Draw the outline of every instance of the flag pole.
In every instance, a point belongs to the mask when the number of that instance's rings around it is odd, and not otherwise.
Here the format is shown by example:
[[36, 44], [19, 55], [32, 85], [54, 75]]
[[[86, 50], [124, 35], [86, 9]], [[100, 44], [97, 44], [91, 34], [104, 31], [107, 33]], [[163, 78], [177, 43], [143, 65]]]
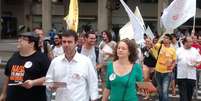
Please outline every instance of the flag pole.
[[193, 20], [193, 25], [192, 34], [194, 37], [195, 31], [195, 23], [196, 17], [194, 15]]

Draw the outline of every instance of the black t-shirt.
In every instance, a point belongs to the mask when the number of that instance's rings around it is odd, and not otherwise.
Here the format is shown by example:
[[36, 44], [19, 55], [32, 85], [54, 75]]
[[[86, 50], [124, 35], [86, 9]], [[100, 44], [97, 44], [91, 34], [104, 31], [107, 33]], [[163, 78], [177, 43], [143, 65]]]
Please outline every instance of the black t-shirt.
[[[38, 51], [31, 55], [32, 56], [24, 57], [20, 56], [19, 52], [15, 53], [9, 60], [6, 66], [5, 70], [5, 74], [9, 79], [9, 84], [12, 83], [24, 82], [24, 81], [28, 80], [32, 80], [40, 78], [45, 76], [49, 67], [50, 62], [47, 56], [46, 56], [42, 53]], [[45, 86], [35, 86], [30, 89], [27, 89], [23, 87], [19, 86], [10, 86], [8, 85], [6, 101], [46, 101], [46, 90]]]
[[149, 49], [148, 49], [145, 47], [141, 49], [144, 57], [144, 62], [143, 60], [144, 65], [148, 66], [149, 67], [155, 67], [156, 61], [155, 57], [150, 53]]

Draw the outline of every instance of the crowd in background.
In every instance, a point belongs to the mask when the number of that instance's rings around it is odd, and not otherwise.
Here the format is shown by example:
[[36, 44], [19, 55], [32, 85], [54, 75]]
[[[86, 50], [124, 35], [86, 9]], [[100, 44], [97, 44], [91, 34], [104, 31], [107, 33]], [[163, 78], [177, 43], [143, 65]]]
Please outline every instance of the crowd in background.
[[[7, 76], [4, 82], [3, 92], [0, 97], [0, 101], [51, 101], [52, 97], [52, 92], [56, 92], [55, 101], [87, 101], [91, 100], [94, 101], [100, 98], [98, 93], [101, 93], [102, 97], [102, 101], [128, 101], [138, 101], [138, 95], [145, 95], [145, 100], [148, 99], [151, 93], [158, 93], [159, 97], [159, 101], [169, 101], [168, 94], [170, 84], [172, 89], [172, 96], [176, 95], [176, 85], [178, 85], [180, 97], [180, 101], [192, 101], [192, 96], [197, 82], [199, 82], [199, 69], [201, 69], [201, 35], [194, 33], [189, 34], [189, 33], [178, 32], [171, 34], [165, 33], [152, 39], [145, 35], [144, 36], [144, 42], [139, 45], [136, 44], [135, 40], [124, 39], [117, 42], [113, 40], [114, 36], [109, 31], [104, 31], [99, 34], [93, 31], [89, 31], [84, 33], [77, 33], [71, 30], [67, 30], [57, 34], [53, 32], [49, 33], [50, 38], [47, 39], [43, 30], [39, 28], [35, 28], [32, 32], [28, 32], [19, 34], [17, 48], [20, 50], [14, 54], [9, 60], [5, 68], [5, 75]], [[98, 81], [101, 81], [102, 92], [99, 91], [98, 86]], [[153, 90], [149, 88], [153, 86]]]

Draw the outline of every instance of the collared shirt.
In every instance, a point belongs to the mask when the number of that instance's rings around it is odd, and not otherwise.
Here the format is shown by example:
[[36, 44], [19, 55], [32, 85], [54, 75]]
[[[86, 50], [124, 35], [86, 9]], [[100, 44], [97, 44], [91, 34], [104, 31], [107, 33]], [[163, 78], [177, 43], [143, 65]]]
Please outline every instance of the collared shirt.
[[201, 57], [198, 51], [194, 48], [193, 47], [189, 49], [186, 49], [182, 47], [178, 49], [177, 52], [177, 78], [180, 79], [191, 79], [196, 80], [196, 68], [194, 66], [194, 62], [199, 62], [201, 61]]
[[96, 100], [98, 97], [98, 80], [97, 75], [93, 66], [90, 59], [85, 56], [78, 53], [76, 53], [74, 57], [71, 61], [69, 61], [66, 59], [64, 54], [59, 56], [52, 60], [52, 61], [47, 74], [46, 77], [46, 82], [64, 82], [68, 85], [67, 86], [66, 88], [58, 88], [56, 91], [56, 101], [89, 101], [89, 99], [94, 100]]

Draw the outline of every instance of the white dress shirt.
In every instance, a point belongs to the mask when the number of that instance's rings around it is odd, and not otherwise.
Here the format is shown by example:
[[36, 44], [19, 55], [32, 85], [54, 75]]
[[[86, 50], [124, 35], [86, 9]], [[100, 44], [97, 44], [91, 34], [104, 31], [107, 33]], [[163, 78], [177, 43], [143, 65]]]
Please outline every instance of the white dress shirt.
[[186, 49], [182, 47], [180, 48], [178, 48], [176, 55], [177, 53], [177, 79], [189, 79], [196, 80], [196, 67], [195, 69], [194, 64], [195, 62], [199, 62], [201, 61], [201, 57], [198, 51], [194, 48], [193, 47], [189, 49]]
[[96, 100], [98, 97], [98, 80], [97, 75], [94, 68], [92, 63], [90, 59], [85, 56], [78, 53], [76, 53], [74, 57], [71, 61], [69, 61], [66, 59], [64, 54], [59, 56], [52, 60], [48, 71], [46, 77], [46, 82], [64, 82], [68, 85], [67, 86], [66, 88], [58, 88], [56, 91], [56, 101], [83, 101]]

